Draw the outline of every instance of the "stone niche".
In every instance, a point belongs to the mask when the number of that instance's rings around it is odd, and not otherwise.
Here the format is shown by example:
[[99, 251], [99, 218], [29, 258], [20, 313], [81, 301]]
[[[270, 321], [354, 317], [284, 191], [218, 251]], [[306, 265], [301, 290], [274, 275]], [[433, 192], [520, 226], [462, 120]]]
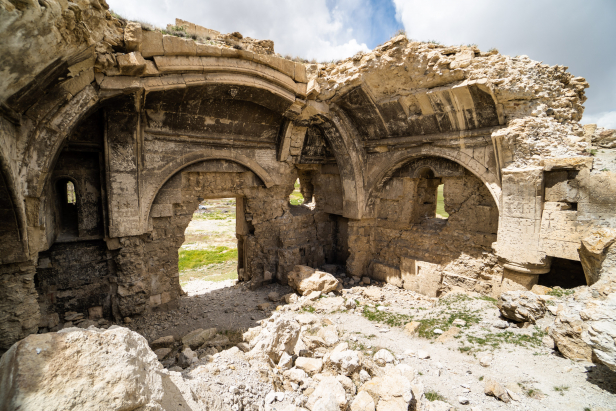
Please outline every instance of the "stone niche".
[[[489, 293], [497, 287], [502, 271], [490, 245], [495, 241], [498, 228], [498, 209], [491, 194], [483, 182], [463, 167], [447, 159], [430, 157], [413, 160], [403, 165], [388, 175], [377, 194], [375, 218], [369, 231], [352, 230], [349, 241], [356, 242], [365, 235], [369, 258], [363, 258], [364, 267], [359, 265], [358, 270], [366, 269], [374, 279], [435, 297], [454, 286]], [[438, 185], [443, 185], [444, 210], [450, 215], [446, 218], [436, 215]], [[351, 252], [352, 262], [357, 261]]]

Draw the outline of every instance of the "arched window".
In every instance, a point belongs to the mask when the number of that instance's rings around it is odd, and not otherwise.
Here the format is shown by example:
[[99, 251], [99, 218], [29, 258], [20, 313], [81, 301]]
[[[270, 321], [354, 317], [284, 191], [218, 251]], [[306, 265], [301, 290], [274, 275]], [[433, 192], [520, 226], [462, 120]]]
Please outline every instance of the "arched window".
[[57, 181], [56, 186], [57, 204], [59, 232], [60, 234], [74, 236], [78, 236], [79, 234], [77, 191], [74, 182], [66, 178]]
[[73, 182], [69, 180], [66, 184], [66, 200], [67, 204], [71, 204], [76, 205], [76, 199], [75, 188]]

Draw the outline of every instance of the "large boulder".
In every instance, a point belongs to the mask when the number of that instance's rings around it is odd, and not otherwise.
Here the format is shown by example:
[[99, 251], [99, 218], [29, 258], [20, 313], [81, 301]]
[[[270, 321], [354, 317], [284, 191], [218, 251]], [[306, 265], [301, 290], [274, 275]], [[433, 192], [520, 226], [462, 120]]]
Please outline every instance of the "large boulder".
[[142, 336], [125, 328], [113, 327], [108, 330], [68, 328], [57, 333], [34, 334], [14, 344], [0, 359], [0, 396], [5, 410], [122, 410], [162, 410], [164, 369]]
[[334, 376], [323, 376], [321, 379], [313, 393], [309, 397], [305, 407], [313, 411], [323, 411], [337, 406], [339, 410], [341, 407], [345, 407], [347, 403], [346, 394], [343, 386]]
[[293, 356], [295, 346], [299, 338], [301, 328], [298, 322], [289, 318], [278, 317], [273, 321], [266, 324], [261, 330], [259, 334], [250, 340], [250, 351], [248, 355], [255, 358], [262, 357], [268, 357], [277, 365], [283, 352]]
[[616, 243], [616, 229], [608, 228], [601, 228], [593, 231], [581, 241], [581, 246], [579, 250], [580, 260], [583, 267], [588, 285], [593, 285], [598, 282], [605, 283], [616, 282], [616, 246], [613, 245]]
[[367, 392], [372, 398], [378, 411], [382, 409], [405, 411], [409, 408], [413, 395], [410, 381], [408, 379], [397, 372], [393, 371], [381, 377], [376, 377], [367, 382], [360, 387], [359, 392]]
[[300, 295], [306, 295], [314, 291], [319, 291], [322, 293], [328, 293], [337, 289], [339, 282], [334, 276], [328, 273], [316, 270], [310, 267], [300, 265], [296, 265], [293, 270], [288, 275], [288, 284], [296, 290]]
[[575, 308], [571, 308], [560, 312], [555, 320], [554, 324], [550, 326], [549, 334], [553, 339], [558, 350], [567, 358], [574, 360], [579, 360], [592, 361], [592, 349], [587, 342], [586, 336], [588, 327], [581, 318], [579, 310]]
[[502, 315], [507, 318], [520, 322], [530, 322], [534, 323], [539, 319], [544, 317], [546, 311], [546, 307], [543, 301], [535, 294], [529, 291], [508, 291], [503, 293], [499, 296], [498, 303], [498, 307]]
[[211, 339], [216, 336], [217, 332], [217, 328], [211, 328], [206, 330], [200, 329], [194, 330], [183, 337], [182, 340], [183, 345], [190, 347], [192, 349], [197, 349]]
[[584, 309], [580, 312], [580, 316], [587, 326], [587, 333], [582, 335], [585, 341], [592, 350], [598, 360], [612, 370], [616, 372], [616, 293], [612, 293], [604, 300], [593, 300], [588, 303]]

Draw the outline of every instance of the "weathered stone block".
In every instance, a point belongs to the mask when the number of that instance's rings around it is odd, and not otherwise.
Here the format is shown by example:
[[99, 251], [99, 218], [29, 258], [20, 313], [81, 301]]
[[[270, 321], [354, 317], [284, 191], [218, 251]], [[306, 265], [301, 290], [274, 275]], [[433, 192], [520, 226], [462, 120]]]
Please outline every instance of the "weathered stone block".
[[163, 34], [158, 31], [143, 31], [142, 34], [141, 53], [143, 57], [159, 56], [164, 54], [163, 39]]
[[196, 44], [194, 40], [190, 39], [186, 39], [174, 36], [168, 35], [163, 35], [162, 42], [163, 42], [164, 54], [166, 56], [196, 56]]

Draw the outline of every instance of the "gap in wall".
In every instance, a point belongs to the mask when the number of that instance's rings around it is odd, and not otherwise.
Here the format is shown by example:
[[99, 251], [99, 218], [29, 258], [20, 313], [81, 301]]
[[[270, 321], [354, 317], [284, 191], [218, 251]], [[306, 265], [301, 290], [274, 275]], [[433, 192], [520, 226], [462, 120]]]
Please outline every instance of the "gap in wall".
[[539, 276], [538, 284], [549, 287], [554, 287], [558, 286], [564, 289], [570, 289], [580, 286], [587, 285], [586, 280], [581, 262], [553, 257], [550, 272]]
[[446, 219], [450, 216], [449, 215], [445, 210], [444, 203], [444, 196], [443, 192], [444, 188], [444, 184], [440, 184], [437, 188], [437, 196], [436, 217], [439, 218]]
[[[236, 198], [224, 198], [220, 199], [206, 199], [200, 203], [185, 231], [185, 240], [178, 252], [178, 265], [180, 285], [186, 291], [195, 287], [210, 286], [217, 289], [222, 285], [230, 285], [238, 279], [238, 242], [236, 236]], [[203, 281], [212, 283], [204, 284]]]

